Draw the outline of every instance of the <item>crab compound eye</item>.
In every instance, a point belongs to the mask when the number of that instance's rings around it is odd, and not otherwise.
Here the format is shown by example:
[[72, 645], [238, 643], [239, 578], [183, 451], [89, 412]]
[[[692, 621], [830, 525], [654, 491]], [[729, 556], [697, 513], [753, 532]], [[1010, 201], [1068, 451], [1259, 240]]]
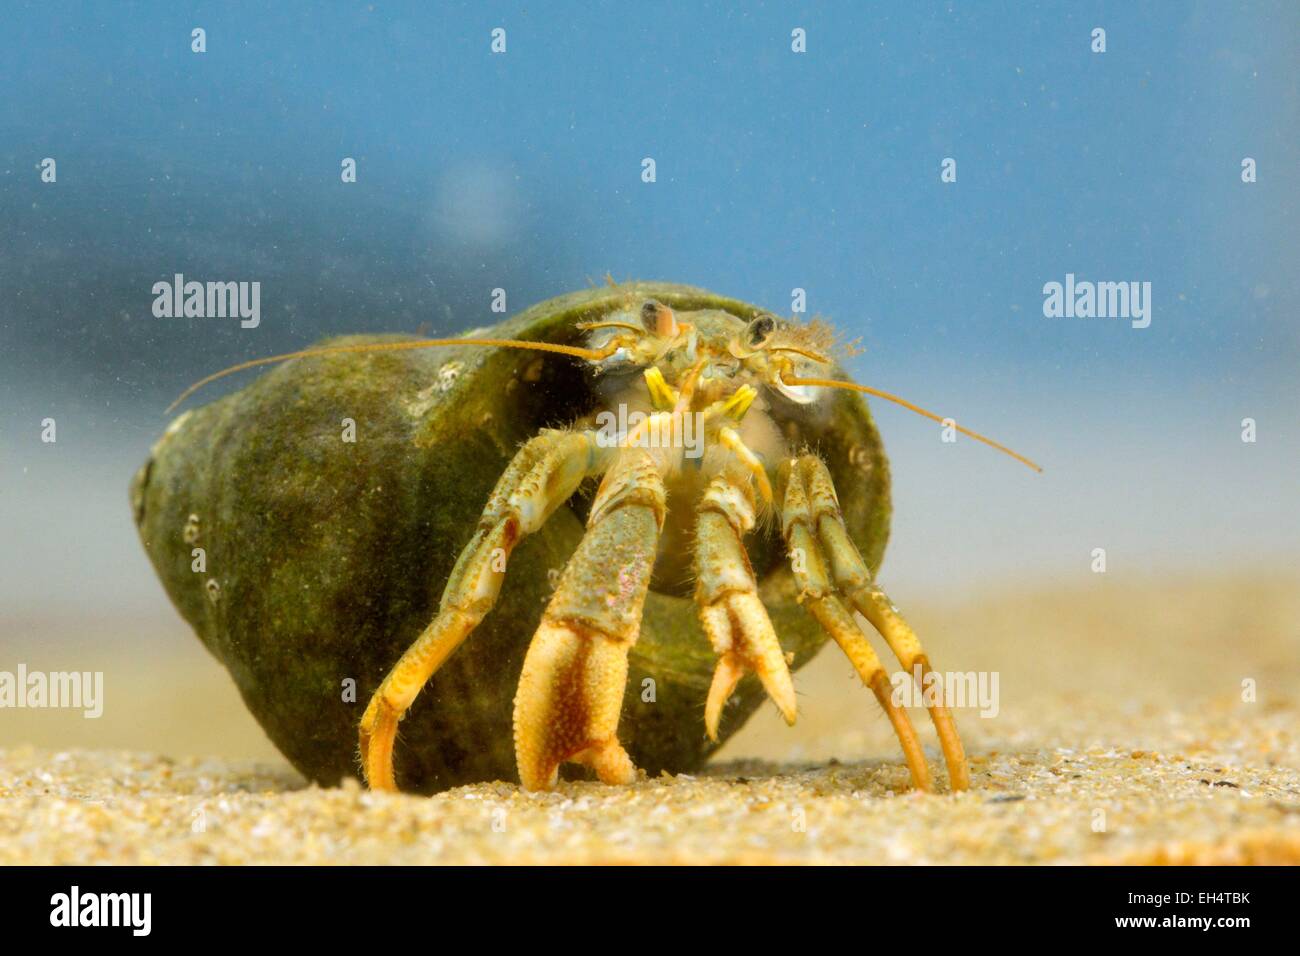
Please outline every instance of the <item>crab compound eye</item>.
[[673, 311], [668, 307], [654, 300], [647, 300], [641, 308], [641, 319], [643, 326], [649, 334], [664, 338], [670, 338], [676, 335], [678, 330]]
[[767, 342], [776, 328], [776, 319], [768, 313], [755, 317], [747, 326], [744, 339], [747, 347], [753, 349], [761, 349]]

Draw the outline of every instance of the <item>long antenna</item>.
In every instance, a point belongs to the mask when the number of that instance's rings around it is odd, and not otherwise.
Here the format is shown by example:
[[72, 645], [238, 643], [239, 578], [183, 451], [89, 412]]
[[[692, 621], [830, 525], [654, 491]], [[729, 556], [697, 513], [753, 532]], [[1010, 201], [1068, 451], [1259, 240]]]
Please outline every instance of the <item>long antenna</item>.
[[252, 368], [279, 363], [293, 359], [338, 354], [410, 350], [435, 347], [472, 345], [533, 350], [568, 355], [593, 361], [607, 358], [612, 352], [551, 343], [504, 339], [451, 338], [412, 341], [317, 347], [242, 362], [207, 376], [189, 386], [165, 409], [168, 414], [202, 387], [232, 374]]
[[826, 379], [806, 378], [783, 375], [782, 380], [789, 385], [799, 385], [838, 388], [858, 391], [889, 401], [941, 424], [952, 423], [956, 430], [989, 446], [1015, 459], [1039, 473], [1043, 471], [1041, 466], [1007, 447], [985, 436], [966, 428], [897, 396], [880, 390], [850, 382]]

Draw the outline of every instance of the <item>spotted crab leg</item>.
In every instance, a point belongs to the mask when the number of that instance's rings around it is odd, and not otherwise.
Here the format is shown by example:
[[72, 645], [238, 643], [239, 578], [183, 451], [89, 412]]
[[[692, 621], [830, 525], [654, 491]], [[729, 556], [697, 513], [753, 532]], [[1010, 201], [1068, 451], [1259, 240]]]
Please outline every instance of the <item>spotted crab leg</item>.
[[628, 654], [639, 635], [642, 612], [655, 562], [658, 537], [667, 511], [663, 477], [651, 455], [641, 448], [621, 449], [597, 491], [585, 535], [567, 565], [526, 655], [515, 698], [514, 731], [517, 766], [524, 789], [543, 790], [553, 788], [562, 762], [576, 762], [592, 767], [604, 783], [633, 783], [637, 770], [616, 737], [628, 668]]
[[366, 780], [373, 790], [396, 790], [392, 756], [398, 723], [426, 683], [497, 602], [510, 552], [522, 537], [537, 530], [575, 491], [586, 476], [599, 473], [606, 456], [591, 432], [546, 431], [524, 444], [503, 474], [484, 509], [474, 537], [464, 548], [446, 586], [437, 616], [400, 658], [373, 695], [359, 725], [360, 756]]

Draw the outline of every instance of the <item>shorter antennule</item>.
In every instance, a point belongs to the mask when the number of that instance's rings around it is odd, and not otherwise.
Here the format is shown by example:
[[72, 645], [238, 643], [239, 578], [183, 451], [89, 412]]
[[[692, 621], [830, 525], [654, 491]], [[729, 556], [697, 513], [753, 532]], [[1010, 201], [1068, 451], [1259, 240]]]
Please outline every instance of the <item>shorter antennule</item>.
[[[825, 379], [797, 377], [787, 374], [782, 376], [782, 381], [788, 385], [838, 388], [857, 391], [889, 401], [941, 424], [945, 424], [949, 421], [896, 395], [856, 383]], [[1043, 471], [1041, 466], [1007, 447], [983, 435], [952, 422], [956, 430], [989, 446], [1013, 458], [1039, 473]]]
[[293, 359], [342, 354], [391, 351], [404, 351], [434, 347], [476, 345], [503, 348], [514, 348], [564, 354], [591, 361], [600, 361], [614, 352], [614, 346], [599, 350], [553, 343], [503, 339], [451, 338], [447, 339], [428, 339], [412, 341], [317, 347], [242, 362], [207, 376], [189, 386], [165, 409], [168, 414], [205, 385], [244, 370], [278, 363]]

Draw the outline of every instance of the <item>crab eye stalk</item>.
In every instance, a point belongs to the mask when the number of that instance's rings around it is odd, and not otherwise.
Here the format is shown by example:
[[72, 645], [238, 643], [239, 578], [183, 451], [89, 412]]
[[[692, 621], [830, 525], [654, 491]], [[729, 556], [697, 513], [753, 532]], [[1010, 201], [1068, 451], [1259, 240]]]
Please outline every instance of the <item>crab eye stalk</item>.
[[776, 329], [776, 318], [769, 314], [760, 314], [750, 321], [743, 335], [743, 340], [746, 347], [753, 350], [762, 349], [767, 343]]
[[678, 327], [672, 309], [654, 300], [647, 300], [641, 308], [641, 320], [644, 328], [649, 334], [662, 338], [674, 338], [678, 333]]

